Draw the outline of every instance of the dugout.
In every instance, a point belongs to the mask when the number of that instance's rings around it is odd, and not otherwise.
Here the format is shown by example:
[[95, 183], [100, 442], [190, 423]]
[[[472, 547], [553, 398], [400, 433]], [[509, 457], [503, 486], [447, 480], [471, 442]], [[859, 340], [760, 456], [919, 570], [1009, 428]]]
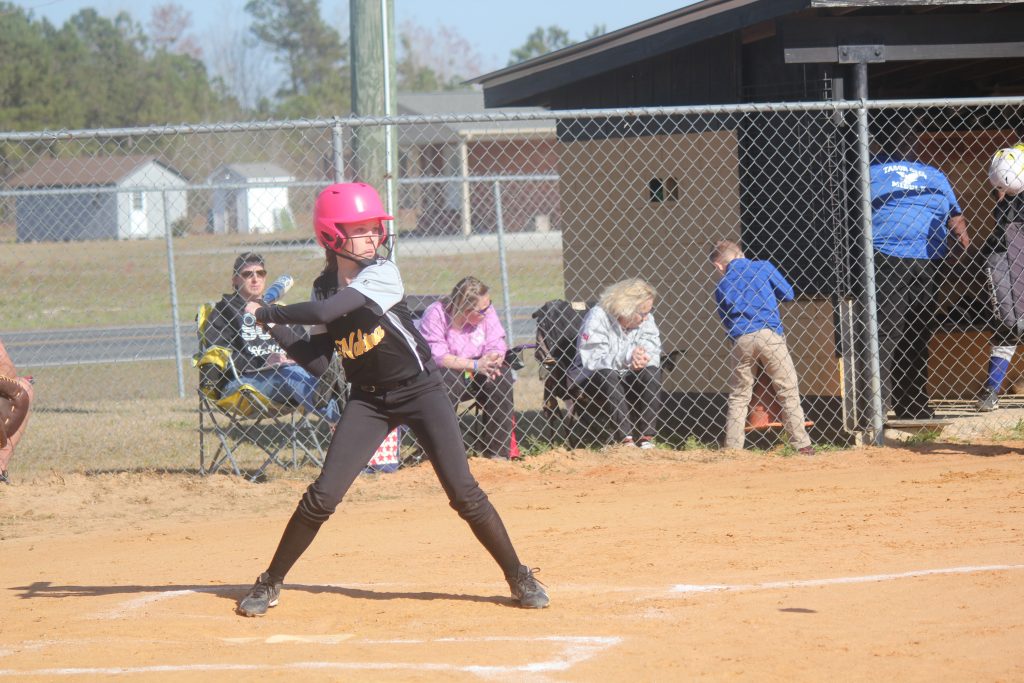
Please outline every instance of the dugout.
[[[764, 112], [738, 117], [705, 116], [646, 119], [583, 118], [559, 121], [564, 276], [568, 298], [586, 298], [620, 276], [641, 274], [667, 295], [658, 312], [667, 346], [686, 350], [685, 358], [667, 379], [666, 389], [686, 393], [720, 393], [725, 387], [726, 360], [723, 346], [708, 339], [715, 333], [705, 246], [715, 237], [741, 238], [751, 257], [772, 259], [796, 287], [801, 300], [785, 309], [786, 322], [804, 396], [823, 398], [822, 414], [843, 414], [830, 399], [851, 394], [852, 377], [842, 377], [836, 351], [843, 332], [833, 301], [855, 299], [858, 292], [855, 162], [849, 155], [853, 131], [849, 122], [826, 112]], [[865, 87], [869, 99], [953, 98], [1024, 95], [1024, 2], [852, 0], [706, 0], [547, 55], [478, 77], [487, 107], [540, 106], [561, 110], [855, 99], [856, 87]], [[919, 158], [937, 163], [949, 176], [974, 180], [956, 189], [976, 239], [985, 239], [992, 204], [981, 181], [993, 144], [1011, 139], [1021, 111], [1002, 107], [947, 108], [913, 111]], [[936, 397], [962, 397], [974, 391], [985, 370], [983, 356], [967, 362], [962, 349], [974, 349], [965, 302], [951, 300], [947, 333], [936, 336], [933, 363], [958, 358], [957, 379], [934, 371]], [[656, 257], [671, 268], [619, 261], [615, 254], [657, 233]], [[846, 428], [855, 427], [856, 405], [846, 405]], [[963, 282], [950, 288], [962, 293]]]

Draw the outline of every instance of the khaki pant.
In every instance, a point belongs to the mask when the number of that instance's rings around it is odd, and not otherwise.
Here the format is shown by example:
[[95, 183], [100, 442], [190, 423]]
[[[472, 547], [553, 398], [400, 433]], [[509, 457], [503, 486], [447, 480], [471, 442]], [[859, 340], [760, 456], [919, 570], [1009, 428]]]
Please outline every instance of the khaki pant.
[[804, 426], [804, 415], [800, 403], [798, 380], [784, 337], [770, 330], [765, 329], [735, 338], [731, 353], [733, 369], [729, 384], [730, 389], [724, 448], [742, 449], [745, 441], [745, 428], [755, 380], [755, 371], [760, 364], [771, 379], [781, 407], [783, 424], [789, 435], [792, 445], [798, 449], [810, 446], [811, 442]]

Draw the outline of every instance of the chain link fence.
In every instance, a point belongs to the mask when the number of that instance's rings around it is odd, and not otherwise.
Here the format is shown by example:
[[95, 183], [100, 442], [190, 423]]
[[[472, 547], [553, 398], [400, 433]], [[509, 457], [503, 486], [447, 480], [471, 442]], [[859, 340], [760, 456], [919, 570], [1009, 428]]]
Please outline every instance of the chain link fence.
[[[541, 349], [525, 348], [514, 360], [514, 438], [520, 451], [556, 443], [591, 446], [645, 436], [674, 447], [717, 444], [723, 432], [731, 371], [730, 344], [715, 308], [716, 271], [707, 258], [712, 245], [723, 238], [741, 243], [748, 258], [771, 261], [794, 287], [796, 300], [782, 304], [782, 318], [811, 437], [817, 444], [880, 440], [884, 425], [903, 418], [935, 417], [951, 439], [991, 439], [1024, 416], [1024, 367], [1012, 353], [1013, 335], [995, 340], [1009, 362], [997, 411], [977, 412], [975, 401], [984, 395], [994, 321], [989, 256], [1000, 240], [987, 173], [993, 151], [1019, 141], [1024, 99], [817, 103], [325, 120], [0, 135], [0, 265], [5, 281], [0, 336], [21, 371], [37, 378], [38, 425], [52, 411], [86, 409], [91, 402], [183, 398], [207, 419], [235, 411], [235, 420], [204, 431], [213, 445], [261, 445], [248, 426], [288, 438], [268, 448], [282, 464], [322, 452], [332, 388], [314, 387], [311, 411], [283, 389], [270, 405], [218, 405], [226, 379], [204, 380], [191, 361], [200, 350], [201, 307], [235, 291], [233, 261], [244, 251], [262, 255], [267, 284], [287, 273], [296, 283], [282, 301], [304, 301], [325, 260], [310, 231], [313, 199], [328, 182], [366, 179], [380, 188], [396, 215], [394, 255], [418, 311], [470, 274], [484, 283], [510, 346], [538, 344], [538, 324], [552, 326]], [[631, 423], [643, 416], [619, 416], [617, 401], [598, 400], [562, 375], [575, 353], [554, 347], [554, 328], [577, 331], [585, 311], [596, 305], [606, 286], [639, 277], [657, 290], [651, 317], [661, 335], [657, 355], [660, 407], [651, 430]], [[965, 220], [971, 245], [931, 250], [916, 276], [894, 270], [880, 243], [915, 229], [897, 227], [900, 212], [872, 193], [870, 163], [883, 155], [917, 211], [939, 211], [917, 162], [942, 170]], [[748, 446], [779, 442], [777, 398], [757, 383], [750, 406]], [[459, 404], [471, 451], [486, 455], [487, 431], [506, 421], [480, 400]], [[360, 139], [362, 130], [392, 134], [389, 182], [366, 176], [381, 152]], [[927, 409], [906, 404], [907, 365], [926, 366]], [[553, 299], [578, 303], [564, 322], [536, 312]], [[913, 355], [904, 346], [913, 332], [924, 333], [929, 353]], [[934, 246], [943, 242], [949, 214], [929, 223]], [[197, 395], [211, 399], [201, 411]]]

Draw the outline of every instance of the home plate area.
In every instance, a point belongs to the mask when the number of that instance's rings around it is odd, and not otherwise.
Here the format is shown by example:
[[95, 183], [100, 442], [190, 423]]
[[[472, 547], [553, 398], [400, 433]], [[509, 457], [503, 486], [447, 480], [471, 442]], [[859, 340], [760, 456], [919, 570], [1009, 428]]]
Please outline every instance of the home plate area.
[[[702, 620], [722, 594], [787, 593], [791, 599], [807, 599], [807, 589], [833, 589], [866, 584], [884, 585], [971, 575], [1021, 575], [1024, 564], [996, 564], [935, 568], [901, 572], [725, 584], [680, 583], [660, 586], [561, 585], [559, 594], [567, 609], [602, 595], [611, 596], [592, 624], [606, 635], [560, 635], [537, 633], [528, 635], [440, 634], [483, 629], [475, 618], [463, 624], [444, 618], [443, 595], [435, 602], [433, 624], [407, 613], [401, 635], [372, 637], [381, 630], [374, 620], [381, 610], [364, 605], [359, 615], [370, 623], [364, 633], [331, 631], [330, 623], [354, 617], [339, 592], [429, 597], [412, 586], [401, 584], [291, 585], [281, 599], [291, 599], [290, 608], [277, 607], [262, 619], [244, 619], [231, 614], [224, 603], [244, 593], [246, 586], [182, 586], [170, 590], [140, 586], [101, 589], [35, 584], [20, 588], [24, 597], [88, 598], [105, 603], [100, 609], [68, 616], [59, 639], [38, 639], [0, 645], [0, 677], [85, 678], [114, 675], [147, 678], [171, 676], [188, 679], [260, 677], [287, 680], [292, 677], [332, 678], [342, 672], [362, 680], [450, 679], [512, 681], [584, 680], [617, 658], [616, 648], [632, 640], [631, 650], [642, 643], [634, 631], [637, 622], [651, 619]], [[489, 621], [522, 631], [524, 624], [539, 631], [580, 622], [561, 619], [556, 606], [544, 612], [515, 611]], [[307, 603], [318, 602], [329, 613], [311, 618]], [[811, 614], [817, 611], [806, 607], [782, 607], [779, 612]], [[487, 586], [472, 586], [473, 592], [487, 596]], [[617, 623], [623, 636], [606, 634]], [[469, 603], [494, 602], [486, 598]], [[414, 637], [428, 631], [432, 637]]]
[[[159, 679], [165, 676], [195, 680], [255, 673], [276, 678], [332, 678], [332, 672], [349, 672], [364, 680], [409, 680], [414, 671], [432, 679], [549, 681], [548, 674], [571, 671], [575, 665], [608, 652], [622, 641], [614, 636], [571, 635], [484, 635], [374, 638], [351, 632], [329, 632], [324, 618], [306, 619], [276, 607], [265, 618], [249, 619], [234, 615], [223, 603], [243, 595], [248, 586], [192, 586], [163, 590], [142, 586], [97, 589], [83, 586], [58, 586], [43, 583], [20, 587], [22, 597], [41, 597], [82, 599], [105, 603], [101, 609], [68, 617], [58, 637], [0, 644], [0, 678], [76, 678], [84, 680], [113, 675]], [[350, 621], [352, 605], [334, 592], [411, 590], [396, 584], [363, 584], [344, 586], [290, 585], [281, 600], [291, 599], [292, 611], [302, 611], [295, 605], [311, 601], [307, 591], [322, 603], [337, 600], [331, 607]], [[405, 631], [444, 633], [445, 625], [425, 629], [423, 624], [409, 623]], [[445, 611], [435, 603], [439, 622]], [[379, 632], [375, 624], [367, 632]]]
[[[80, 677], [88, 680], [95, 676], [249, 672], [259, 673], [290, 672], [297, 676], [318, 672], [355, 671], [402, 674], [395, 680], [406, 680], [410, 671], [496, 680], [546, 680], [544, 674], [570, 671], [574, 665], [605, 652], [619, 643], [620, 638], [576, 636], [436, 638], [428, 640], [406, 639], [362, 639], [349, 634], [275, 634], [264, 637], [222, 638], [221, 658], [238, 660], [84, 667], [74, 665], [75, 651], [81, 648], [114, 647], [123, 646], [139, 652], [150, 646], [183, 645], [187, 643], [155, 642], [148, 639], [122, 639], [119, 643], [96, 639], [22, 643], [18, 650], [37, 659], [45, 653], [46, 660], [68, 659], [67, 666], [33, 667], [0, 669], [0, 677]], [[494, 657], [490, 645], [516, 643], [519, 657]], [[245, 648], [258, 648], [263, 662], [254, 663], [242, 656], [231, 657], [232, 651], [243, 656]]]

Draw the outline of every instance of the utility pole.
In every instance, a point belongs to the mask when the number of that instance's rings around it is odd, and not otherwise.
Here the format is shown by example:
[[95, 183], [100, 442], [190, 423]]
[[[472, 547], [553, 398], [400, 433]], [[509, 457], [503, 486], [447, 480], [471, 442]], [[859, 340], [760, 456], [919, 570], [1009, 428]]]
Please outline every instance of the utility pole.
[[[352, 102], [354, 114], [359, 117], [379, 117], [396, 115], [396, 84], [394, 61], [394, 0], [350, 0], [350, 25]], [[354, 129], [353, 143], [355, 179], [374, 186], [385, 200], [386, 208], [394, 210], [394, 192], [397, 169], [396, 135], [393, 126], [359, 126]]]

